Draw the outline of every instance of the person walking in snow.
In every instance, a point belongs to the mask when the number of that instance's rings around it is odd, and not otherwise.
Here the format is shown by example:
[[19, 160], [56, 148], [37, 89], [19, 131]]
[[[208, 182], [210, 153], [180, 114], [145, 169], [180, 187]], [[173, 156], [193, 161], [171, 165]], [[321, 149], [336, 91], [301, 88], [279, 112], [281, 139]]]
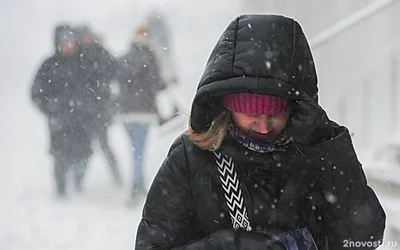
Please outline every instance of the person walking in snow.
[[57, 195], [61, 197], [66, 195], [67, 172], [71, 167], [74, 171], [74, 182], [76, 190], [81, 190], [83, 173], [85, 170], [88, 159], [92, 153], [89, 134], [82, 124], [85, 116], [85, 112], [82, 104], [85, 97], [81, 95], [79, 58], [78, 37], [72, 28], [67, 25], [58, 25], [55, 30], [55, 53], [42, 64], [35, 77], [31, 90], [32, 100], [48, 119], [50, 134], [50, 151], [54, 159], [54, 174], [56, 185]]
[[115, 155], [109, 146], [108, 135], [108, 127], [111, 125], [112, 119], [116, 112], [116, 107], [111, 92], [110, 84], [116, 72], [117, 66], [117, 61], [110, 53], [97, 42], [95, 34], [86, 26], [81, 26], [74, 29], [79, 38], [80, 52], [80, 76], [82, 79], [82, 91], [85, 95], [84, 107], [87, 115], [83, 124], [91, 136], [93, 143], [98, 141], [109, 165], [114, 182], [118, 185], [122, 184], [121, 176]]
[[362, 166], [357, 158], [348, 129], [333, 122], [318, 103], [317, 76], [311, 50], [299, 23], [291, 18], [278, 15], [241, 15], [231, 22], [221, 36], [211, 53], [192, 104], [189, 129], [173, 143], [149, 190], [137, 232], [135, 249], [184, 249], [188, 250], [219, 249], [309, 249], [346, 249], [345, 241], [377, 242], [382, 240], [386, 216], [373, 190], [368, 186]]
[[131, 143], [133, 167], [130, 197], [132, 201], [144, 196], [145, 192], [144, 181], [144, 168], [146, 148], [146, 143], [150, 126], [157, 123], [156, 93], [165, 87], [165, 83], [160, 76], [157, 59], [152, 49], [152, 44], [148, 36], [148, 29], [144, 26], [139, 26], [136, 31], [128, 53], [119, 59], [119, 67], [116, 75], [116, 79], [120, 87], [120, 94], [118, 102], [122, 119]]
[[179, 83], [179, 79], [178, 74], [176, 68], [176, 63], [175, 56], [172, 44], [171, 34], [171, 30], [166, 16], [159, 10], [154, 9], [148, 13], [144, 21], [145, 26], [147, 27], [149, 31], [148, 36], [156, 46], [155, 49], [159, 58], [159, 65], [162, 76], [167, 85], [175, 85]]

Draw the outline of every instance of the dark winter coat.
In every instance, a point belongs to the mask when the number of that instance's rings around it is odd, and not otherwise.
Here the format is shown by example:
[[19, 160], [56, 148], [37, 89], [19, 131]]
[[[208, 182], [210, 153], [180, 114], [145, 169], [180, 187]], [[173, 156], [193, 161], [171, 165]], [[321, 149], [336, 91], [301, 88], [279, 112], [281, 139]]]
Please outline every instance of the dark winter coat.
[[119, 59], [119, 66], [116, 78], [120, 85], [121, 95], [119, 99], [119, 105], [122, 113], [150, 113], [155, 114], [157, 113], [156, 102], [156, 94], [161, 90], [165, 88], [165, 84], [161, 77], [156, 55], [152, 48], [151, 44], [147, 38], [137, 38], [131, 46], [130, 51], [124, 56]]
[[109, 122], [116, 109], [115, 105], [111, 99], [111, 91], [110, 84], [115, 75], [117, 67], [117, 63], [114, 57], [100, 45], [94, 42], [92, 45], [81, 50], [80, 57], [80, 69], [79, 77], [81, 78], [80, 82], [82, 82], [82, 94], [85, 96], [83, 105], [86, 110], [87, 116], [86, 122], [89, 130], [95, 132], [100, 129], [104, 129]]
[[87, 132], [83, 125], [85, 118], [85, 111], [82, 106], [83, 98], [77, 84], [80, 84], [78, 76], [79, 66], [77, 58], [71, 57], [63, 57], [57, 53], [44, 62], [37, 73], [32, 86], [32, 99], [42, 112], [48, 117], [50, 130], [51, 144], [51, 153], [57, 156], [85, 157], [91, 153], [89, 140]]
[[[222, 249], [245, 249], [238, 246], [238, 242], [248, 241], [247, 249], [261, 249], [252, 246], [254, 230], [277, 234], [305, 226], [310, 230], [319, 249], [350, 249], [344, 247], [344, 240], [361, 241], [382, 240], [385, 223], [385, 214], [373, 190], [367, 185], [365, 175], [355, 153], [348, 130], [333, 123], [333, 139], [313, 145], [301, 146], [291, 142], [285, 152], [257, 153], [246, 148], [227, 135], [221, 147], [216, 153], [200, 149], [191, 142], [186, 135], [180, 136], [172, 146], [151, 187], [143, 211], [143, 217], [139, 225], [136, 240], [136, 249], [185, 249], [189, 250]], [[212, 53], [201, 81], [193, 104], [191, 126], [200, 131], [205, 130], [222, 106], [220, 98], [224, 93], [240, 91], [274, 94], [300, 100], [311, 97], [317, 101], [317, 90], [316, 75], [310, 50], [304, 35], [298, 23], [291, 19], [279, 16], [263, 16], [252, 15], [239, 17], [228, 26]], [[233, 166], [238, 178], [249, 220], [253, 231], [248, 234], [229, 234], [226, 230], [233, 227], [222, 182], [230, 178], [222, 178], [217, 164], [221, 162], [215, 154], [229, 157], [222, 164]], [[234, 173], [226, 173], [231, 179], [235, 179]], [[263, 32], [248, 33], [252, 28]], [[272, 43], [278, 38], [279, 44]]]
[[[50, 130], [51, 144], [51, 153], [56, 156], [76, 158], [85, 157], [91, 153], [89, 137], [83, 125], [83, 121], [86, 114], [82, 104], [84, 100], [80, 86], [82, 85], [80, 76], [79, 55], [67, 56], [62, 56], [57, 49], [58, 44], [56, 43], [56, 52], [42, 64], [35, 77], [31, 90], [31, 96], [33, 101], [38, 107], [48, 118]], [[55, 40], [57, 41], [58, 34], [56, 30]]]

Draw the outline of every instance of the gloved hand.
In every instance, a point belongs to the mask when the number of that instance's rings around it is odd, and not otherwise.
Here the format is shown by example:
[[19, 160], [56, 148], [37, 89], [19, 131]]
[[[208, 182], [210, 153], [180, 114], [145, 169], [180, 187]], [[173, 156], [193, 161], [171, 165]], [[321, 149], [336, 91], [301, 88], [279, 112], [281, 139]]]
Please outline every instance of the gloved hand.
[[288, 128], [289, 134], [295, 141], [301, 145], [310, 145], [317, 144], [330, 139], [333, 136], [332, 123], [329, 119], [325, 111], [316, 103], [311, 99], [309, 100], [298, 100], [292, 105], [292, 109], [288, 124]]
[[265, 233], [259, 232], [250, 232], [243, 230], [238, 230], [236, 234], [236, 242], [237, 250], [286, 250], [286, 247], [273, 235]]

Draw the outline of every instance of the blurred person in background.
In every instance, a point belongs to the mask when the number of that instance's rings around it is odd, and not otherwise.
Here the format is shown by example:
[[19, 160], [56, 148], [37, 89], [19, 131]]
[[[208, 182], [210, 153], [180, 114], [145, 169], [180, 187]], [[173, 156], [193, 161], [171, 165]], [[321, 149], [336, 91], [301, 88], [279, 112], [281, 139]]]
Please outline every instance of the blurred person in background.
[[84, 106], [87, 116], [83, 124], [90, 134], [93, 144], [98, 141], [109, 165], [114, 182], [118, 185], [122, 184], [121, 174], [117, 163], [116, 158], [109, 145], [108, 136], [108, 129], [116, 112], [116, 104], [112, 97], [110, 84], [115, 74], [117, 67], [116, 59], [103, 47], [98, 42], [96, 36], [90, 28], [86, 26], [81, 26], [74, 29], [79, 39], [80, 67], [82, 82], [82, 92], [85, 96], [84, 102]]
[[[164, 13], [156, 8], [153, 8], [144, 19], [143, 23], [148, 28], [148, 37], [151, 41], [153, 46], [152, 47], [153, 51], [157, 58], [158, 66], [160, 70], [160, 74], [166, 84], [165, 88], [157, 94], [157, 106], [159, 107], [160, 121], [161, 126], [165, 124], [166, 129], [160, 131], [164, 133], [170, 129], [174, 129], [177, 124], [185, 123], [181, 125], [186, 126], [187, 121], [187, 117], [183, 114], [184, 108], [182, 97], [179, 93], [179, 78], [176, 66], [176, 58], [174, 53], [171, 33], [171, 29], [166, 16]], [[170, 124], [172, 125], [167, 125], [166, 123]]]
[[80, 70], [78, 37], [74, 30], [68, 25], [60, 25], [56, 27], [54, 39], [55, 51], [54, 55], [45, 60], [36, 74], [31, 90], [32, 100], [40, 110], [48, 119], [50, 135], [50, 151], [54, 159], [54, 175], [56, 186], [57, 195], [63, 198], [66, 194], [67, 171], [71, 168], [74, 170], [74, 180], [75, 188], [79, 191], [81, 190], [83, 174], [86, 168], [88, 158], [92, 153], [90, 142], [90, 137], [83, 125], [85, 114], [83, 107], [83, 101], [84, 97], [81, 94]]
[[159, 58], [159, 65], [161, 74], [165, 81], [167, 85], [175, 85], [179, 83], [179, 79], [178, 74], [176, 68], [176, 62], [172, 44], [171, 33], [170, 26], [166, 17], [162, 12], [156, 9], [154, 9], [149, 12], [144, 21], [144, 25], [145, 24], [149, 31], [149, 37], [155, 45], [154, 49], [157, 53]]
[[156, 96], [159, 91], [165, 88], [165, 83], [161, 77], [157, 59], [153, 51], [153, 47], [151, 41], [148, 36], [148, 29], [144, 26], [139, 26], [136, 30], [128, 52], [119, 59], [119, 67], [116, 76], [120, 90], [120, 95], [118, 99], [118, 103], [120, 108], [120, 115], [130, 139], [132, 154], [132, 175], [130, 195], [131, 204], [133, 204], [145, 196], [146, 191], [144, 185], [144, 169], [146, 146], [149, 130], [151, 126], [157, 124], [157, 117]]
[[216, 250], [224, 249], [247, 250], [271, 249], [296, 250], [359, 249], [346, 245], [346, 241], [362, 242], [368, 246], [362, 249], [376, 249], [382, 242], [386, 219], [385, 213], [375, 193], [368, 184], [361, 164], [358, 160], [348, 129], [332, 121], [318, 102], [317, 74], [311, 50], [306, 37], [299, 23], [291, 18], [277, 15], [240, 15], [229, 23], [211, 52], [192, 104], [189, 129], [177, 138], [172, 145], [149, 190], [138, 229], [135, 249]]

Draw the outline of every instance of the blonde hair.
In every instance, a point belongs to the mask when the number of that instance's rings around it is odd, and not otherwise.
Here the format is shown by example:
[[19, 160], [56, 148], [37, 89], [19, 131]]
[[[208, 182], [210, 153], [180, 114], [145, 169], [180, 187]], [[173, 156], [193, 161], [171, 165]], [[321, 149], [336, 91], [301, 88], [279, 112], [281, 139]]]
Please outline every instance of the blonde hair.
[[231, 114], [228, 110], [224, 110], [214, 119], [210, 127], [207, 131], [198, 133], [193, 130], [189, 124], [189, 128], [186, 133], [191, 141], [200, 148], [204, 150], [214, 151], [219, 149], [221, 145], [226, 134], [228, 128], [231, 121]]

